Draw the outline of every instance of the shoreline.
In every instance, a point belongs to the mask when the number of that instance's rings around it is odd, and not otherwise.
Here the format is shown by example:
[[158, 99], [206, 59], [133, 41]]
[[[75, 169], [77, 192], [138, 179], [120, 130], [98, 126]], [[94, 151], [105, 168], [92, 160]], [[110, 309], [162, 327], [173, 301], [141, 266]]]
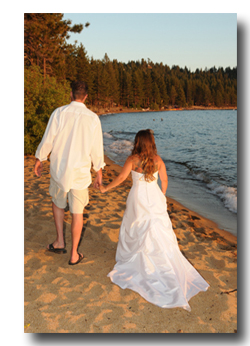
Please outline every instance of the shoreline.
[[[205, 217], [194, 211], [188, 207], [175, 200], [175, 199], [168, 196], [166, 196], [168, 203], [176, 205], [180, 210], [186, 209], [189, 213], [198, 218], [202, 219], [207, 222], [210, 226], [211, 227], [216, 229], [219, 235], [230, 241], [238, 243], [237, 242], [237, 236], [234, 235], [228, 231], [221, 229], [216, 222]], [[110, 165], [113, 169], [120, 173], [122, 167], [117, 164], [113, 161], [105, 154], [104, 156], [105, 158], [105, 163]], [[130, 181], [131, 179], [129, 175]]]
[[[205, 217], [197, 212], [188, 207], [174, 199], [174, 198], [167, 196], [166, 197], [168, 202], [175, 205], [180, 209], [185, 209], [189, 211], [190, 214], [191, 212], [194, 216], [204, 220], [213, 228], [215, 228], [218, 234], [223, 237], [229, 241], [231, 241], [237, 244], [237, 236], [236, 236], [228, 231], [225, 230], [220, 228], [216, 222], [210, 219]], [[115, 175], [117, 175], [121, 172], [122, 168], [123, 167], [117, 164], [105, 154], [104, 155], [104, 162], [109, 166], [118, 174]], [[24, 161], [26, 158], [31, 159], [35, 157], [31, 155], [30, 155], [24, 155]], [[130, 182], [132, 182], [131, 178], [131, 174], [130, 174], [127, 179]]]
[[[75, 266], [69, 266], [71, 243], [71, 223], [72, 217], [69, 211], [65, 211], [64, 224], [64, 231], [67, 253], [59, 255], [46, 250], [46, 246], [54, 240], [56, 235], [49, 191], [50, 176], [49, 161], [44, 161], [42, 178], [35, 177], [33, 171], [35, 160], [34, 156], [25, 156], [24, 161], [24, 306], [24, 333], [237, 333], [237, 238], [221, 231], [215, 224], [168, 197], [168, 211], [181, 252], [210, 285], [209, 289], [196, 295], [189, 301], [191, 312], [180, 308], [164, 309], [149, 303], [137, 293], [128, 289], [124, 290], [111, 282], [107, 275], [114, 268], [119, 231], [126, 204], [127, 197], [132, 184], [131, 176], [127, 178], [121, 185], [105, 194], [101, 194], [90, 185], [89, 190], [90, 200], [83, 213], [84, 225], [78, 251], [85, 255], [84, 261]], [[105, 157], [106, 166], [103, 172], [103, 182], [105, 186], [119, 174], [121, 167]], [[92, 182], [96, 173], [92, 171]]]
[[96, 113], [98, 116], [109, 114], [132, 113], [143, 112], [155, 112], [176, 111], [183, 111], [204, 110], [237, 110], [237, 106], [235, 107], [217, 107], [211, 106], [205, 107], [201, 106], [183, 107], [173, 107], [163, 108], [158, 110], [150, 109], [142, 109], [123, 107], [124, 106], [118, 107], [120, 106], [112, 107], [98, 107], [86, 105], [90, 108], [89, 109]]
[[[169, 179], [171, 182], [167, 194], [198, 213], [207, 218], [214, 221], [220, 228], [236, 236], [237, 238], [237, 207], [236, 212], [230, 210], [227, 204], [232, 201], [234, 204], [233, 193], [225, 194], [226, 198], [216, 190], [207, 186], [207, 182], [203, 181], [199, 182], [199, 178], [191, 182], [190, 186], [182, 190], [184, 184], [184, 180], [180, 179], [178, 174], [171, 176], [171, 170]], [[107, 145], [105, 152], [111, 159], [122, 165], [123, 163], [119, 157], [119, 154], [116, 158], [116, 153], [121, 153], [123, 149], [127, 151], [126, 144], [118, 141], [117, 144], [112, 142], [118, 139], [125, 139], [130, 138], [123, 134], [121, 136], [117, 133], [116, 137], [111, 131], [110, 134], [115, 136], [116, 138], [109, 138], [109, 130], [119, 128], [119, 131], [128, 131], [125, 129], [122, 130], [118, 123], [124, 119], [129, 128], [130, 120], [129, 113], [134, 119], [130, 121], [138, 123], [139, 129], [144, 127], [142, 118], [143, 119], [145, 114], [148, 127], [157, 129], [158, 124], [157, 121], [151, 125], [150, 119], [155, 120], [165, 120], [165, 116], [169, 120], [172, 113], [157, 111], [147, 114], [139, 110], [131, 109], [128, 114], [124, 113], [129, 109], [116, 109], [118, 108], [109, 110], [114, 113], [104, 114], [104, 110], [100, 113], [100, 119], [103, 123], [104, 128], [107, 133], [104, 141]], [[189, 116], [199, 117], [199, 114], [209, 118], [210, 115], [217, 114], [217, 113], [211, 109], [220, 109], [217, 107], [198, 107], [196, 106], [188, 109], [193, 113], [183, 112], [178, 112], [179, 116], [184, 119], [189, 118]], [[227, 111], [228, 107], [220, 108], [221, 110], [226, 110], [225, 115], [230, 113], [234, 119], [237, 115], [237, 111]], [[120, 121], [117, 117], [118, 122], [113, 128], [112, 121], [112, 116], [116, 117], [116, 114], [121, 117]], [[192, 194], [192, 182], [197, 188], [196, 194]], [[192, 169], [190, 168], [185, 170], [190, 173], [192, 173]], [[167, 159], [164, 149], [161, 153]], [[202, 109], [205, 113], [199, 113], [198, 109]], [[163, 140], [161, 136], [161, 144], [164, 145]], [[188, 189], [191, 194], [191, 199], [188, 194]], [[220, 112], [222, 119], [224, 113]], [[174, 119], [179, 119], [179, 117], [174, 117]], [[183, 156], [182, 160], [187, 160]], [[109, 145], [112, 143], [110, 150]], [[222, 186], [223, 189], [227, 187]], [[210, 114], [208, 110], [211, 110]]]

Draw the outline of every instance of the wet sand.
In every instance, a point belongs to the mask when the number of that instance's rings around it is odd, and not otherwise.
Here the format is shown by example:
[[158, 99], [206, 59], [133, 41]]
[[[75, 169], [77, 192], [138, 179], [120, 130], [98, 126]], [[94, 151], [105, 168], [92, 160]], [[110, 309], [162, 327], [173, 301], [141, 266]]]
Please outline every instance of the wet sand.
[[[51, 207], [51, 200], [49, 194], [49, 162], [44, 162], [44, 171], [41, 178], [35, 177], [33, 170], [35, 157], [25, 157], [24, 162], [25, 166], [24, 217], [25, 226], [24, 235], [25, 252], [24, 257], [24, 333], [235, 333], [237, 329], [237, 240], [235, 236], [219, 229], [215, 223], [202, 217], [168, 197], [168, 211], [182, 252], [210, 285], [208, 291], [200, 293], [190, 300], [191, 313], [181, 308], [163, 309], [147, 302], [138, 294], [128, 289], [124, 290], [113, 284], [107, 276], [115, 263], [115, 255], [121, 221], [125, 209], [127, 196], [131, 186], [131, 178], [106, 194], [103, 194], [89, 186], [90, 201], [84, 212], [84, 226], [79, 251], [85, 255], [85, 259], [76, 266], [68, 266], [71, 244], [70, 226], [71, 218], [69, 210], [65, 214], [65, 235], [67, 254], [56, 254], [46, 251], [46, 245], [54, 241], [56, 232]], [[121, 168], [105, 157], [106, 167], [103, 173], [103, 183], [107, 184], [117, 175]]]

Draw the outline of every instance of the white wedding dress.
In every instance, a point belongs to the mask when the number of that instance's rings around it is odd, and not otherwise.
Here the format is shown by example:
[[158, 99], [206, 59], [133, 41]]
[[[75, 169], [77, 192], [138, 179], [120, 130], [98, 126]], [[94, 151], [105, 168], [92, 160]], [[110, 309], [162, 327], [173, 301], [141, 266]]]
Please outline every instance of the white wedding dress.
[[148, 301], [163, 308], [168, 308], [181, 307], [189, 311], [191, 310], [188, 301], [200, 291], [206, 291], [209, 285], [182, 254], [179, 249], [176, 236], [172, 228], [172, 225], [167, 210], [166, 198], [157, 184], [158, 172], [154, 173], [156, 180], [147, 183], [144, 179], [144, 174], [132, 171], [133, 184], [128, 197], [119, 235], [119, 238], [116, 255], [116, 263], [113, 269], [108, 275], [112, 281], [123, 289], [128, 288], [137, 292]]

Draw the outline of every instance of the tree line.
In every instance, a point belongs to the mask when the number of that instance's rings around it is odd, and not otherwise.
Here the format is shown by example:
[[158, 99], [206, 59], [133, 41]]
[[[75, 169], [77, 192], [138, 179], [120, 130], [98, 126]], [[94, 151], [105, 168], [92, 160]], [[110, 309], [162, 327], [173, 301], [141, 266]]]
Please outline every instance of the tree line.
[[25, 69], [24, 74], [25, 136], [25, 154], [32, 154], [40, 140], [50, 115], [54, 108], [70, 102], [69, 96], [70, 90], [70, 83], [74, 80], [83, 80], [87, 82], [89, 87], [87, 105], [94, 110], [102, 108], [121, 107], [157, 110], [172, 107], [213, 106], [220, 107], [237, 107], [237, 68], [213, 68], [203, 70], [199, 69], [192, 73], [189, 69], [176, 66], [170, 67], [161, 63], [154, 63], [149, 59], [125, 63], [110, 59], [106, 53], [102, 60], [89, 58], [83, 44], [68, 44], [67, 40], [72, 32], [79, 33], [83, 30], [88, 30], [89, 23], [73, 25], [70, 20], [63, 20], [63, 14], [57, 13], [25, 13], [24, 18], [24, 59]]

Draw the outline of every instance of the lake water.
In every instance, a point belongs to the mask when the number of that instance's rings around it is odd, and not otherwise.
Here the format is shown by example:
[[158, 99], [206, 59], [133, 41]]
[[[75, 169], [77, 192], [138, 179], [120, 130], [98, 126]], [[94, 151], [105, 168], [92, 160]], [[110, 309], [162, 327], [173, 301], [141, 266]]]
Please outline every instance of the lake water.
[[185, 206], [214, 221], [223, 229], [237, 236], [237, 110], [196, 110], [194, 111], [175, 111], [108, 114], [100, 117], [103, 131], [105, 154], [118, 164], [123, 165], [128, 155], [130, 155], [136, 133], [140, 130], [149, 128], [153, 129], [158, 153], [165, 163], [169, 179], [168, 189], [166, 195], [175, 199]]

